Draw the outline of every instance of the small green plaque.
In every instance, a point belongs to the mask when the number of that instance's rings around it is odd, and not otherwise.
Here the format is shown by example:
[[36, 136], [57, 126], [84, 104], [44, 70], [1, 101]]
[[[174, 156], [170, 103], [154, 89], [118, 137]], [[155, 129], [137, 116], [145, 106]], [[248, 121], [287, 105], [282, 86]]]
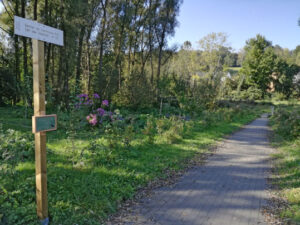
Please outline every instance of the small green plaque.
[[50, 131], [55, 130], [57, 129], [56, 125], [57, 123], [56, 119], [56, 115], [48, 115], [46, 116], [34, 116], [33, 119], [33, 133], [35, 133], [45, 131]]

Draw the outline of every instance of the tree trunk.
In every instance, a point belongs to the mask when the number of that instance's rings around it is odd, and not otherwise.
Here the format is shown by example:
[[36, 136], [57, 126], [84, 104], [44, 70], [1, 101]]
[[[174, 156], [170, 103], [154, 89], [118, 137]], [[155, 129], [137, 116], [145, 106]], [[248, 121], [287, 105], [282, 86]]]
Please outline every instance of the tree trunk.
[[118, 73], [118, 88], [120, 91], [121, 87], [121, 83], [122, 75], [121, 76], [122, 70], [121, 52], [122, 47], [122, 43], [124, 32], [125, 26], [125, 22], [126, 14], [127, 10], [128, 0], [125, 1], [125, 6], [123, 19], [121, 24], [121, 28], [119, 32], [119, 39], [117, 43], [116, 57], [115, 61], [115, 65], [117, 69]]
[[54, 90], [55, 85], [55, 81], [54, 77], [55, 69], [54, 71], [55, 67], [54, 51], [54, 47], [55, 46], [51, 45], [51, 62], [52, 66], [51, 67], [51, 71], [50, 75], [52, 84], [52, 89]]
[[[160, 93], [159, 82], [160, 81], [161, 67], [162, 56], [163, 48], [163, 44], [160, 44], [159, 47], [158, 61], [157, 72], [157, 78], [156, 82], [157, 88], [156, 86], [157, 90], [157, 95], [159, 98]], [[162, 35], [163, 41], [164, 39], [164, 35]]]
[[103, 61], [104, 43], [104, 38], [106, 30], [106, 26], [107, 20], [106, 16], [107, 12], [106, 9], [108, 1], [109, 0], [105, 0], [105, 2], [101, 1], [103, 12], [103, 16], [101, 22], [101, 27], [100, 40], [100, 44], [99, 61], [99, 72], [98, 77], [99, 75], [99, 80], [101, 80], [103, 76]]
[[32, 19], [37, 20], [37, 10], [38, 0], [35, 0], [34, 3], [34, 10], [33, 8], [34, 12], [33, 10], [34, 18]]
[[153, 60], [152, 56], [153, 58], [153, 50], [152, 45], [153, 47], [152, 40], [152, 20], [154, 17], [152, 7], [152, 0], [150, 0], [149, 3], [150, 16], [149, 29], [149, 38], [148, 36], [149, 41], [149, 45], [150, 59], [151, 72], [151, 76], [150, 81], [152, 86], [153, 86], [154, 76]]
[[91, 26], [88, 32], [87, 39], [86, 37], [87, 51], [87, 74], [88, 72], [87, 77], [87, 93], [91, 92], [90, 91], [91, 81], [91, 75], [90, 71], [91, 67], [91, 57], [90, 44], [89, 42], [92, 30], [92, 26]]
[[79, 87], [80, 83], [81, 67], [81, 60], [82, 52], [83, 40], [85, 32], [85, 26], [83, 25], [80, 30], [79, 42], [78, 46], [77, 61], [76, 70], [76, 74], [75, 93], [78, 94], [80, 89]]
[[[28, 72], [28, 68], [27, 51], [27, 41], [26, 37], [22, 37], [23, 47], [23, 63], [24, 77], [25, 89], [24, 87], [25, 92], [25, 96], [26, 102], [29, 106], [32, 106], [32, 99], [31, 97], [32, 93], [28, 90], [30, 86], [29, 85], [29, 81], [30, 81]], [[22, 0], [21, 3], [21, 17], [25, 18], [25, 12], [26, 0]]]
[[[47, 43], [45, 44], [46, 58], [45, 68], [46, 76], [46, 82], [49, 82], [50, 78], [49, 71], [50, 66], [51, 52], [51, 43]], [[44, 17], [46, 26], [47, 25], [49, 25], [49, 11], [50, 11], [51, 14], [51, 9], [49, 10], [49, 7], [48, 0], [45, 0]], [[53, 83], [53, 81], [51, 78], [51, 82]]]
[[64, 86], [63, 73], [65, 71], [65, 67], [66, 63], [64, 60], [66, 60], [65, 55], [66, 47], [67, 49], [66, 44], [65, 39], [66, 41], [66, 35], [64, 21], [64, 11], [63, 2], [61, 1], [60, 15], [61, 19], [61, 30], [65, 31], [64, 32], [64, 41], [65, 45], [63, 48], [59, 48], [59, 58], [58, 75], [56, 89], [55, 97], [56, 99], [56, 103], [60, 103], [62, 101], [63, 97], [63, 90]]
[[[15, 90], [16, 88], [15, 93], [13, 100], [13, 104], [15, 105], [19, 100], [19, 92], [20, 74], [20, 67], [19, 50], [19, 39], [17, 35], [14, 35], [14, 39], [15, 57]], [[15, 3], [15, 12], [16, 16], [19, 16], [19, 1], [17, 0]]]
[[163, 48], [165, 44], [165, 40], [167, 25], [169, 17], [170, 10], [167, 6], [167, 10], [166, 19], [163, 21], [162, 26], [162, 30], [159, 43], [158, 63], [157, 74], [157, 97], [159, 97], [160, 93], [159, 83], [160, 79], [161, 70], [162, 58]]

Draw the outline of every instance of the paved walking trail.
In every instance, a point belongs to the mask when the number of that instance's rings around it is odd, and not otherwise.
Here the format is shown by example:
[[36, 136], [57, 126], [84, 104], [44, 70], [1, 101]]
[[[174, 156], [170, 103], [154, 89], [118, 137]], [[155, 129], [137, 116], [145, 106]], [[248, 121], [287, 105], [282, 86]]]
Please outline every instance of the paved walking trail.
[[139, 204], [133, 208], [131, 213], [121, 219], [121, 224], [178, 225], [248, 225], [265, 224], [263, 215], [261, 214], [260, 209], [265, 203], [267, 197], [266, 188], [266, 180], [270, 166], [268, 161], [269, 155], [272, 151], [268, 144], [267, 134], [268, 130], [267, 123], [267, 117], [264, 115], [247, 126], [224, 141], [215, 154], [208, 159], [205, 165], [192, 169], [185, 175], [172, 187], [167, 187], [161, 188], [155, 191], [151, 199], [143, 199], [141, 204]]

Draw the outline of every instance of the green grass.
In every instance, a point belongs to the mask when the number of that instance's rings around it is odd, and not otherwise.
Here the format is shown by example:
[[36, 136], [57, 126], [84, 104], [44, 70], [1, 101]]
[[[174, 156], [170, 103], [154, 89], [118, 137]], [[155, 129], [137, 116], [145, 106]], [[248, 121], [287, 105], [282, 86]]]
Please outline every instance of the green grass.
[[[178, 171], [187, 166], [187, 162], [197, 154], [207, 152], [210, 146], [227, 134], [231, 133], [261, 114], [264, 109], [258, 106], [245, 108], [241, 113], [235, 114], [232, 119], [214, 119], [208, 124], [200, 118], [188, 122], [187, 130], [182, 139], [170, 144], [165, 141], [163, 135], [156, 135], [153, 143], [149, 143], [142, 133], [136, 133], [130, 147], [118, 144], [113, 147], [109, 147], [109, 135], [93, 130], [85, 130], [79, 131], [74, 139], [67, 138], [66, 130], [60, 128], [55, 132], [48, 132], [47, 137], [47, 166], [49, 213], [52, 224], [98, 224], [104, 221], [107, 216], [115, 212], [124, 200], [132, 198], [139, 189], [144, 187], [150, 182], [160, 178], [168, 178], [166, 171]], [[5, 224], [8, 220], [11, 224], [37, 224], [35, 205], [35, 168], [33, 159], [19, 160], [15, 165], [0, 168], [0, 221]], [[22, 113], [16, 113], [16, 109], [8, 108], [0, 108], [1, 119], [4, 129], [12, 128], [25, 133], [31, 133], [31, 119], [21, 119]]]
[[[274, 134], [272, 138], [272, 143], [274, 147], [278, 148], [279, 152], [273, 155], [276, 160], [276, 174], [274, 182], [278, 186], [280, 190], [279, 195], [284, 198], [289, 202], [289, 207], [283, 210], [280, 215], [281, 217], [290, 219], [293, 223], [298, 224], [300, 223], [300, 140], [299, 136], [297, 137], [292, 137], [289, 135], [278, 131], [280, 128], [279, 121], [272, 119], [271, 122], [274, 130]], [[299, 103], [279, 102], [277, 106], [291, 112], [297, 110], [300, 112], [300, 107]]]

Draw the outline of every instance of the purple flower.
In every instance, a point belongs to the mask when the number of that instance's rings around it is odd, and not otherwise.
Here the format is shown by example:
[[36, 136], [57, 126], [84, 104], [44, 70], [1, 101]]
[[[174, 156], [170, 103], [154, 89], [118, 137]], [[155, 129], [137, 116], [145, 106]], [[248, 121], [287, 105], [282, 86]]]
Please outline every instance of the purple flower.
[[99, 99], [101, 97], [96, 93], [93, 94], [93, 95], [95, 99]]
[[97, 111], [100, 116], [103, 116], [105, 114], [105, 110], [102, 108], [98, 108]]
[[110, 105], [109, 104], [108, 100], [103, 100], [102, 103], [102, 105], [106, 106]]
[[86, 98], [87, 100], [88, 96], [87, 94], [80, 94], [76, 96], [79, 98]]

